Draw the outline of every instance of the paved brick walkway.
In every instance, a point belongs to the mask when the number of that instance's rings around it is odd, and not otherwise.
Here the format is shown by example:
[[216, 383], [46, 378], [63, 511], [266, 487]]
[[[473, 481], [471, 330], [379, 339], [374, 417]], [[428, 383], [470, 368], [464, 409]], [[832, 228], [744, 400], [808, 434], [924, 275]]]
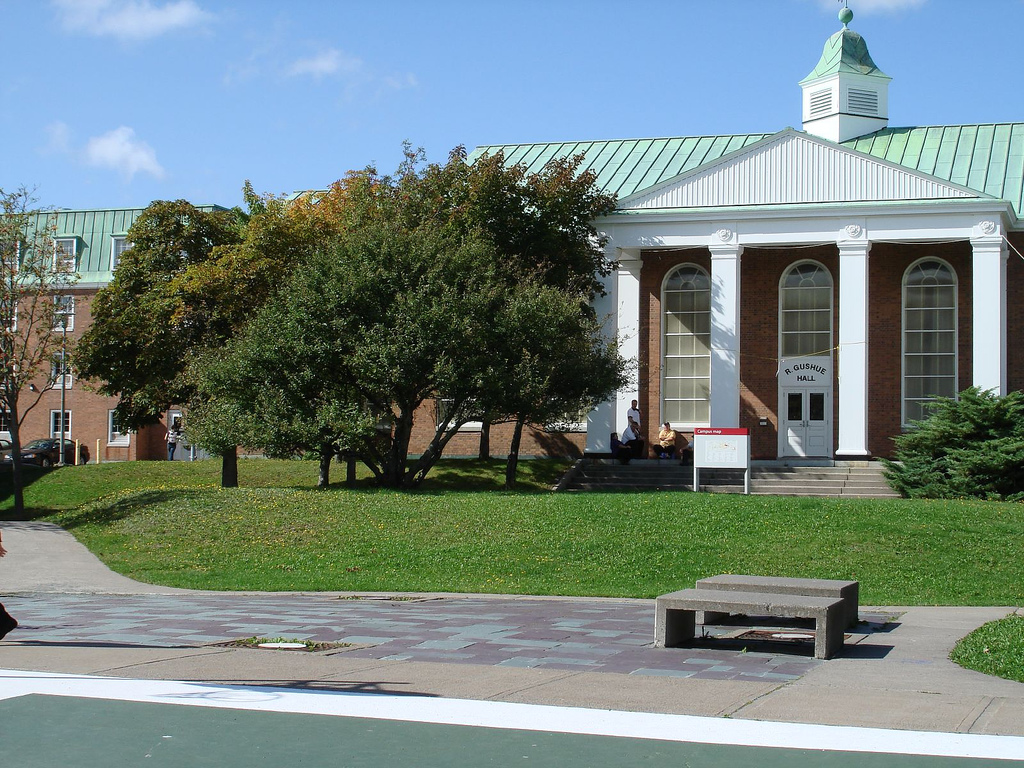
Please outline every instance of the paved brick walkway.
[[556, 600], [468, 597], [409, 600], [349, 599], [315, 595], [91, 595], [25, 594], [3, 600], [23, 626], [7, 639], [49, 643], [86, 643], [165, 647], [194, 647], [254, 636], [359, 644], [347, 653], [360, 658], [470, 664], [696, 678], [783, 682], [796, 679], [821, 663], [802, 651], [771, 653], [700, 647], [663, 649], [653, 648], [654, 601]]

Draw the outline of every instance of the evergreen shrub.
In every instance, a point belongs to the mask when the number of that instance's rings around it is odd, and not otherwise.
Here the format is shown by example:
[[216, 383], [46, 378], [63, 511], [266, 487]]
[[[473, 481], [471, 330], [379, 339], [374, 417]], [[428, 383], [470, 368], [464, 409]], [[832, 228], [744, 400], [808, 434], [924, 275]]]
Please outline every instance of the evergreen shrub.
[[931, 407], [928, 418], [913, 422], [907, 432], [895, 438], [894, 460], [884, 460], [886, 477], [896, 491], [909, 498], [955, 498], [972, 497], [996, 500], [1024, 501], [1024, 392], [1016, 391], [1002, 397], [974, 387], [961, 392], [958, 398], [937, 398]]

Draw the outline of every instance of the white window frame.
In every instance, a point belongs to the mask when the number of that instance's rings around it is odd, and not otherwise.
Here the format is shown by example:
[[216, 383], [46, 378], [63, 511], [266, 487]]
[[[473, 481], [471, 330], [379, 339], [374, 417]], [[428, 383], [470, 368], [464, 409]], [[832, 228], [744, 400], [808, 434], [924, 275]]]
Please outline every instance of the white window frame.
[[75, 296], [70, 294], [56, 294], [54, 297], [54, 329], [59, 331], [63, 329], [63, 325], [60, 318], [67, 317], [67, 330], [70, 332], [74, 330], [75, 318]]
[[[15, 302], [10, 317], [11, 323], [5, 327], [7, 332], [16, 333], [18, 328], [18, 305], [16, 300]], [[1, 324], [4, 318], [0, 317], [0, 322]], [[16, 299], [15, 295], [10, 297]]]
[[588, 408], [575, 413], [564, 414], [562, 420], [556, 420], [544, 425], [544, 431], [550, 433], [586, 433], [588, 430], [588, 421], [589, 415], [595, 410], [592, 408]]
[[[447, 398], [435, 398], [435, 427], [440, 425], [444, 412], [445, 404], [452, 401]], [[458, 432], [482, 432], [483, 428], [483, 420], [476, 420], [474, 421], [468, 421], [458, 427]]]
[[[59, 409], [52, 409], [50, 412], [50, 438], [60, 438], [61, 436], [56, 428], [61, 412]], [[63, 424], [67, 429], [64, 435], [64, 439], [71, 439], [72, 431], [72, 411], [68, 409], [63, 411], [65, 420]]]
[[10, 438], [11, 415], [9, 410], [4, 409], [0, 409], [0, 437]]
[[[78, 242], [78, 237], [70, 236], [72, 237], [59, 237], [54, 239], [53, 272], [73, 274], [77, 272]], [[70, 242], [70, 254], [67, 246]]]
[[130, 445], [130, 432], [121, 432], [116, 430], [115, 415], [115, 410], [111, 408], [108, 412], [108, 437], [107, 442], [108, 446], [117, 447], [125, 447]]
[[120, 262], [120, 258], [124, 252], [128, 250], [133, 246], [132, 242], [128, 240], [127, 235], [111, 235], [111, 251], [110, 270], [114, 271]]
[[51, 358], [51, 364], [50, 379], [52, 382], [52, 389], [62, 389], [67, 390], [72, 388], [74, 379], [72, 368], [68, 356], [64, 355], [63, 360], [64, 374], [62, 378], [58, 372], [61, 366], [62, 352], [55, 352]]
[[944, 259], [932, 256], [928, 256], [916, 260], [908, 266], [903, 275], [901, 282], [901, 326], [900, 330], [901, 346], [901, 426], [906, 427], [910, 426], [907, 416], [907, 404], [906, 383], [907, 379], [906, 366], [908, 354], [906, 347], [907, 319], [906, 294], [907, 280], [913, 270], [923, 263], [932, 262], [940, 264], [950, 271], [952, 278], [953, 296], [953, 372], [953, 396], [957, 397], [960, 390], [959, 383], [959, 364], [960, 360], [959, 349], [959, 281], [956, 271], [950, 263]]
[[20, 240], [14, 241], [13, 255], [13, 259], [5, 259], [4, 267], [13, 274], [17, 274], [20, 270], [21, 252], [22, 244]]
[[[789, 264], [784, 270], [780, 279], [778, 289], [778, 353], [780, 359], [790, 359], [800, 356], [832, 356], [834, 350], [835, 340], [834, 326], [835, 322], [835, 280], [830, 270], [823, 264], [815, 260], [805, 259]], [[829, 280], [829, 319], [828, 328], [829, 338], [827, 348], [823, 350], [815, 350], [813, 354], [805, 355], [785, 355], [783, 342], [784, 336], [784, 325], [783, 292], [787, 289], [786, 282], [789, 275], [796, 269], [806, 265], [813, 265], [822, 270], [827, 276]]]
[[[666, 390], [668, 353], [667, 308], [666, 296], [667, 288], [670, 278], [678, 272], [688, 268], [696, 269], [707, 278], [709, 286], [709, 297], [712, 292], [711, 287], [712, 283], [710, 272], [698, 263], [686, 262], [675, 266], [667, 272], [663, 280], [660, 294], [661, 306], [660, 316], [661, 328], [660, 334], [661, 352], [661, 385], [660, 403], [661, 411], [659, 424], [669, 421], [673, 429], [680, 430], [691, 430], [696, 427], [705, 427], [710, 426], [710, 421], [685, 421], [668, 419], [666, 413]], [[708, 412], [710, 417], [711, 391], [711, 376], [710, 372], [711, 358], [710, 333], [706, 358], [708, 362], [708, 377], [692, 377], [702, 379], [706, 378], [708, 382], [708, 396], [707, 400]], [[710, 323], [711, 309], [709, 304], [708, 314]], [[698, 335], [691, 332], [690, 336]]]

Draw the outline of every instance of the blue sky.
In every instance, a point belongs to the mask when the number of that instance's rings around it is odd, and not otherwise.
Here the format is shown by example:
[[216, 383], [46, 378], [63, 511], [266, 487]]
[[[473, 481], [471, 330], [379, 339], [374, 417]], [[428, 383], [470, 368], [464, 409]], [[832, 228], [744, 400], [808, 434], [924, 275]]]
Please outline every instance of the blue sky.
[[[70, 208], [144, 206], [154, 199], [185, 198], [197, 203], [238, 204], [246, 178], [262, 193], [324, 187], [352, 168], [395, 169], [406, 138], [439, 161], [456, 145], [764, 132], [801, 124], [799, 81], [815, 66], [827, 37], [839, 29], [837, 0], [522, 0], [515, 2], [446, 0], [272, 1], [257, 0], [0, 0], [0, 45], [7, 63], [0, 85], [1, 188], [34, 187], [41, 205]], [[890, 126], [1024, 121], [1024, 101], [1018, 88], [1024, 65], [1024, 0], [848, 0], [856, 16], [850, 27], [864, 35], [876, 64], [890, 76]]]

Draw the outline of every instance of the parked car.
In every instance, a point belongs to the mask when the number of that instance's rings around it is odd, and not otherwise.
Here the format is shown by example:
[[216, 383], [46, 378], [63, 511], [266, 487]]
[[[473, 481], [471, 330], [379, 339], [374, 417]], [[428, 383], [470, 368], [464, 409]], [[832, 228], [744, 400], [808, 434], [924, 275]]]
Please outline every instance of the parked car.
[[[51, 467], [59, 462], [61, 440], [58, 438], [35, 439], [21, 447], [21, 458], [23, 463], [35, 465], [42, 467]], [[73, 464], [75, 456], [75, 443], [71, 440], [63, 439], [64, 464]], [[0, 462], [11, 463], [13, 459], [8, 445], [8, 450], [0, 455]]]

